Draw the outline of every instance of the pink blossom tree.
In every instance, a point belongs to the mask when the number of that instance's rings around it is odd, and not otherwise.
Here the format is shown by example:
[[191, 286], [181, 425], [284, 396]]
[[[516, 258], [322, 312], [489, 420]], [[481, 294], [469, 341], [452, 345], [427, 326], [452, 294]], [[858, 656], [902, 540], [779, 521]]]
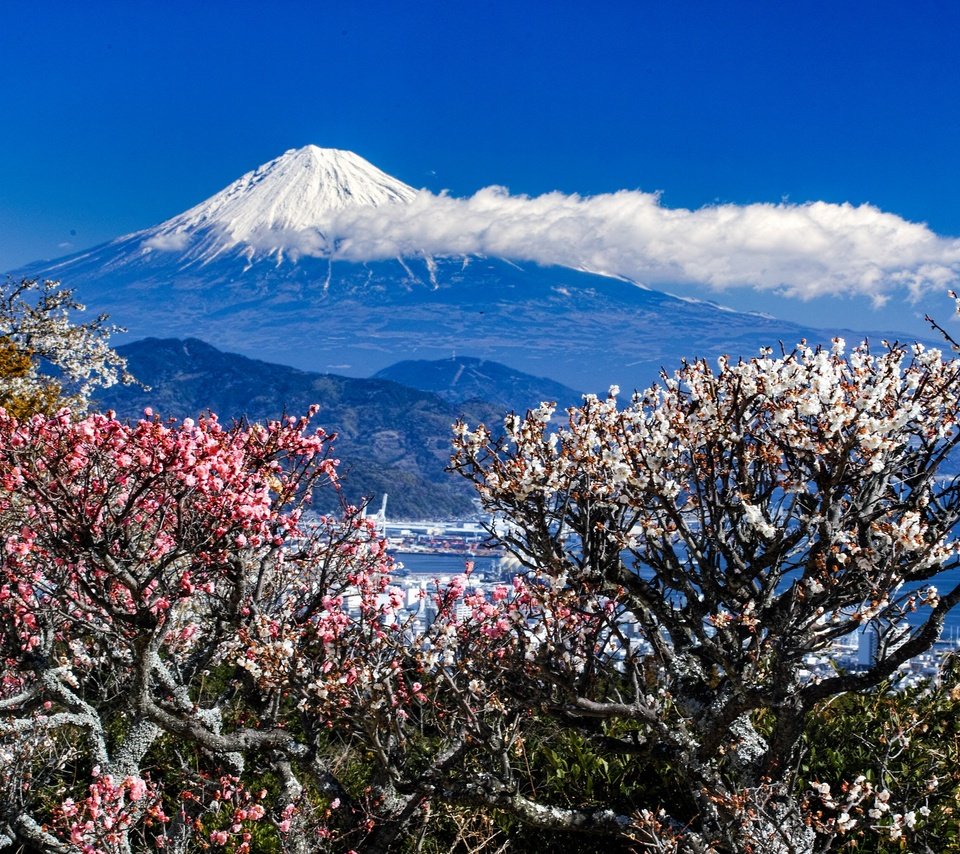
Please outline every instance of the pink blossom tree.
[[[849, 780], [825, 782], [814, 792], [796, 792], [797, 759], [804, 723], [817, 706], [834, 695], [875, 687], [938, 639], [946, 614], [960, 599], [960, 586], [937, 590], [937, 576], [957, 566], [960, 484], [951, 455], [960, 441], [960, 363], [922, 345], [847, 348], [839, 338], [830, 350], [806, 347], [743, 361], [692, 362], [620, 405], [616, 387], [605, 400], [589, 396], [555, 428], [553, 407], [545, 404], [522, 417], [508, 416], [504, 438], [458, 424], [452, 468], [475, 483], [483, 508], [495, 516], [494, 534], [528, 573], [507, 624], [501, 657], [486, 661], [483, 690], [507, 708], [533, 710], [582, 735], [599, 754], [668, 767], [676, 798], [632, 803], [617, 816], [593, 814], [601, 829], [620, 834], [646, 851], [809, 852], [827, 847], [862, 822], [886, 826], [894, 839], [907, 831], [873, 801], [876, 794], [852, 768]], [[836, 640], [862, 630], [876, 634], [876, 655], [865, 669], [809, 679], [804, 658], [829, 653]], [[528, 821], [558, 820], [542, 802]]]
[[[505, 706], [483, 668], [502, 659], [515, 640], [508, 605], [524, 595], [522, 582], [490, 603], [462, 577], [411, 596], [391, 584], [392, 563], [372, 524], [355, 507], [331, 517], [307, 518], [311, 489], [337, 479], [327, 434], [307, 431], [307, 418], [225, 429], [214, 416], [177, 425], [149, 417], [129, 426], [108, 413], [78, 416], [65, 409], [53, 417], [36, 415], [22, 422], [0, 411], [0, 844], [47, 852], [236, 851], [388, 850], [428, 820], [432, 803], [475, 807], [508, 802], [509, 780], [484, 776], [489, 756], [499, 757], [516, 738], [519, 710]], [[414, 619], [420, 605], [433, 615], [429, 625]], [[518, 810], [540, 809], [532, 800], [518, 799]]]
[[[217, 841], [241, 839], [251, 822], [270, 820], [285, 833], [302, 787], [290, 762], [310, 768], [305, 740], [291, 732], [287, 697], [327, 664], [321, 660], [299, 666], [299, 647], [338, 636], [347, 620], [328, 599], [341, 587], [356, 581], [370, 600], [387, 566], [381, 549], [359, 513], [303, 524], [302, 509], [313, 487], [336, 478], [327, 435], [305, 432], [306, 419], [223, 429], [214, 417], [172, 426], [151, 418], [126, 426], [107, 414], [77, 418], [65, 410], [53, 418], [37, 416], [23, 423], [0, 413], [2, 556], [0, 560], [0, 642], [3, 656], [0, 695], [0, 768], [3, 780], [2, 837], [41, 851], [128, 851], [148, 843], [186, 850], [222, 777], [241, 778], [255, 756], [258, 774], [269, 768], [282, 781], [269, 812], [259, 799], [226, 828], [214, 827]], [[171, 786], [190, 795], [175, 799]]]

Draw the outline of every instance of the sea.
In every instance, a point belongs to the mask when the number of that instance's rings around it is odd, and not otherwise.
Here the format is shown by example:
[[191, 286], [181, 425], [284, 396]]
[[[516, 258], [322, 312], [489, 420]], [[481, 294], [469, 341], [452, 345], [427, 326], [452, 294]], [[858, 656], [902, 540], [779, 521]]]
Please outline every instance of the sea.
[[468, 561], [473, 562], [473, 574], [499, 574], [498, 564], [499, 560], [496, 556], [489, 555], [473, 557], [466, 555], [402, 552], [394, 555], [397, 562], [412, 576], [444, 577], [464, 573]]
[[[499, 559], [494, 556], [478, 556], [474, 558], [462, 555], [419, 553], [396, 553], [394, 557], [410, 577], [419, 576], [430, 578], [456, 575], [464, 572], [468, 559], [474, 563], [473, 574], [478, 577], [482, 575], [492, 579], [500, 576]], [[947, 593], [960, 584], [960, 568], [941, 573], [941, 574], [919, 586], [925, 588], [931, 584], [936, 587], [941, 594]], [[960, 640], [960, 604], [947, 615], [942, 636], [946, 639]], [[928, 613], [928, 609], [922, 607], [910, 621], [914, 625]]]

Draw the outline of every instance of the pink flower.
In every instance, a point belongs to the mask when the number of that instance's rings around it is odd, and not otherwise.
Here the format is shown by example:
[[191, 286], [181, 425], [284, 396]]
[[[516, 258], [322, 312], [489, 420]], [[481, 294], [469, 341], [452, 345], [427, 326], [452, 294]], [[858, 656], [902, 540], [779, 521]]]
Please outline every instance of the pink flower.
[[143, 797], [147, 790], [147, 786], [144, 780], [138, 777], [129, 776], [123, 781], [127, 786], [132, 801], [138, 801]]

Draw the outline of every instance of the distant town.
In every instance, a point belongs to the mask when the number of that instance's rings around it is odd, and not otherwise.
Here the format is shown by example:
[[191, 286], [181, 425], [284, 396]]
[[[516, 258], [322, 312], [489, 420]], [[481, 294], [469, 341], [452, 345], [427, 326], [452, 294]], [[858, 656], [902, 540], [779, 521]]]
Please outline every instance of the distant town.
[[[491, 544], [488, 530], [481, 521], [391, 521], [386, 518], [386, 495], [374, 519], [379, 532], [386, 539], [389, 551], [398, 563], [398, 570], [394, 574], [396, 585], [404, 591], [404, 600], [411, 619], [411, 633], [424, 632], [436, 616], [436, 607], [428, 594], [457, 574], [469, 573], [469, 588], [482, 592], [489, 597], [495, 585], [510, 581], [521, 569], [519, 563], [503, 549]], [[807, 655], [799, 677], [805, 681], [826, 678], [835, 674], [837, 668], [853, 672], [870, 666], [876, 657], [879, 639], [876, 631], [869, 627], [864, 630], [840, 639], [827, 652]], [[905, 689], [939, 678], [944, 657], [960, 651], [960, 637], [955, 628], [947, 631], [931, 650], [903, 664], [892, 679], [898, 689]], [[624, 640], [631, 646], [628, 654], [649, 654], [652, 650], [643, 638], [639, 626], [626, 620], [622, 627]], [[627, 648], [607, 650], [614, 659], [628, 656]], [[355, 605], [359, 610], [359, 596]]]

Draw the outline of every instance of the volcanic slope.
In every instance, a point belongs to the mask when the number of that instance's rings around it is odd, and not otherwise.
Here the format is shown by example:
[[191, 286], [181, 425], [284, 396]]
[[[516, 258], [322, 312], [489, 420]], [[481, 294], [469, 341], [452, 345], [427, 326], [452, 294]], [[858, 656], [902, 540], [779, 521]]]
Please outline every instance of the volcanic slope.
[[662, 367], [675, 368], [682, 356], [752, 356], [762, 346], [793, 345], [801, 338], [824, 343], [841, 330], [813, 330], [762, 315], [730, 311], [712, 303], [678, 298], [626, 280], [558, 267], [542, 267], [489, 256], [432, 257], [411, 249], [408, 257], [360, 262], [343, 260], [337, 218], [354, 208], [417, 204], [417, 191], [350, 152], [308, 146], [292, 150], [245, 175], [213, 197], [164, 223], [56, 261], [31, 264], [14, 275], [60, 279], [92, 308], [128, 328], [131, 339], [146, 336], [195, 336], [231, 351], [308, 370], [365, 376], [401, 360], [467, 356], [497, 361], [535, 376], [548, 376], [575, 389], [601, 393], [613, 382], [627, 389], [648, 385]]

